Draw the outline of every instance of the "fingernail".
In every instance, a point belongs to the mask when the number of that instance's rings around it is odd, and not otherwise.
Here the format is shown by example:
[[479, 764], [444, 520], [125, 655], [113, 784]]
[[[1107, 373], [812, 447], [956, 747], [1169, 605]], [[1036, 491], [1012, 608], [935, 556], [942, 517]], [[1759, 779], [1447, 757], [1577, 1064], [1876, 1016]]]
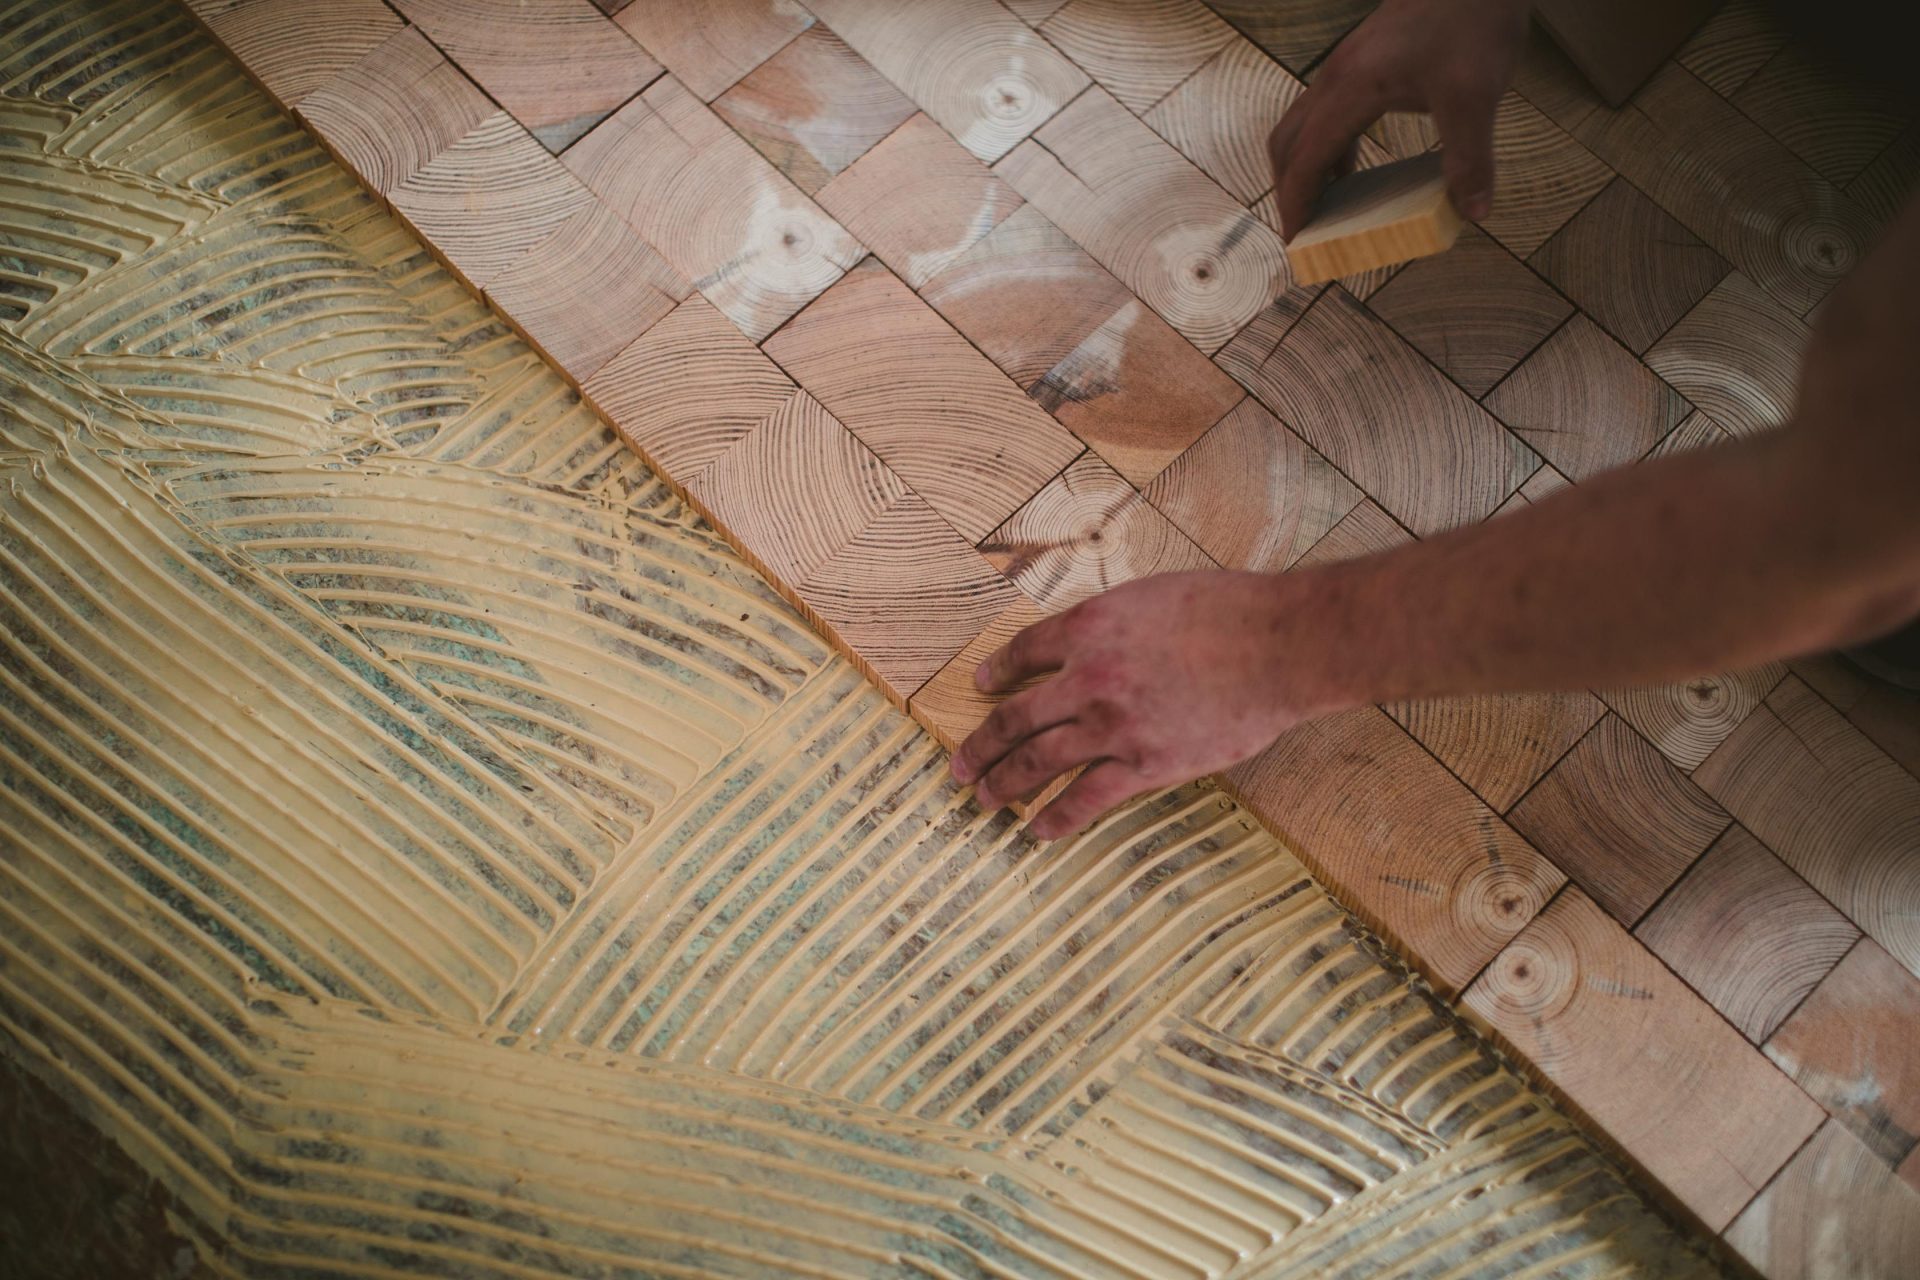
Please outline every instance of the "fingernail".
[[1470, 220], [1479, 221], [1487, 217], [1491, 210], [1492, 200], [1490, 193], [1480, 192], [1470, 196], [1466, 202], [1466, 215]]
[[984, 661], [976, 668], [975, 677], [976, 687], [984, 691], [988, 688], [991, 675], [990, 661]]

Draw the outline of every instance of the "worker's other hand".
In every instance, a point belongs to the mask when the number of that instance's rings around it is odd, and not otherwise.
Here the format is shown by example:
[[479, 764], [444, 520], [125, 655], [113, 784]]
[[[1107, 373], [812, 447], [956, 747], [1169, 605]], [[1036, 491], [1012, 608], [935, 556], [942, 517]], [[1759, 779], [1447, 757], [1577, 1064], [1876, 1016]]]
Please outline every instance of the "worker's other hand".
[[1526, 37], [1528, 5], [1524, 0], [1385, 0], [1336, 47], [1272, 132], [1269, 140], [1284, 238], [1291, 239], [1309, 219], [1328, 177], [1349, 166], [1358, 137], [1388, 111], [1425, 111], [1433, 117], [1443, 150], [1444, 169], [1452, 202], [1463, 217], [1478, 221], [1491, 211], [1494, 173], [1492, 134], [1496, 107], [1512, 76]]
[[1252, 573], [1212, 571], [1164, 575], [1130, 582], [1025, 629], [980, 665], [975, 682], [985, 692], [1003, 692], [1037, 675], [1053, 675], [1001, 702], [959, 749], [951, 766], [960, 783], [975, 782], [978, 803], [989, 809], [1035, 796], [1057, 777], [1085, 763], [1088, 769], [1031, 822], [1029, 830], [1042, 839], [1076, 832], [1101, 813], [1137, 795], [1223, 769], [1258, 752], [1294, 722], [1332, 707], [1315, 706], [1289, 689], [1286, 634], [1295, 623], [1284, 600], [1284, 579]]

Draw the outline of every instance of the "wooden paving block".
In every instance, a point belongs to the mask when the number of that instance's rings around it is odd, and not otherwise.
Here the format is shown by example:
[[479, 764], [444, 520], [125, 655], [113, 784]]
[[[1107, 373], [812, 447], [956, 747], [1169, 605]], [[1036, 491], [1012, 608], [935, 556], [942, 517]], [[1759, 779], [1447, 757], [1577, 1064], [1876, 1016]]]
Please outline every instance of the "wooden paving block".
[[1920, 777], [1920, 695], [1875, 681], [1865, 694], [1844, 714], [1866, 736], [1911, 774]]
[[1691, 771], [1704, 761], [1745, 720], [1786, 673], [1784, 664], [1770, 663], [1744, 671], [1700, 677], [1664, 686], [1600, 692], [1601, 699], [1682, 770]]
[[1538, 457], [1442, 375], [1425, 358], [1338, 286], [1325, 292], [1271, 348], [1265, 341], [1273, 330], [1256, 324], [1221, 353], [1218, 363], [1405, 525], [1422, 536], [1482, 518], [1501, 504], [1539, 465]]
[[1267, 145], [1268, 134], [1303, 90], [1303, 84], [1251, 42], [1236, 35], [1194, 73], [1142, 114], [1142, 120], [1242, 203], [1252, 203], [1275, 185], [1271, 157]]
[[1430, 153], [1347, 174], [1327, 185], [1316, 204], [1313, 215], [1286, 245], [1294, 281], [1310, 284], [1442, 252], [1451, 247], [1463, 224], [1448, 195], [1438, 153]]
[[1033, 207], [1025, 205], [920, 288], [921, 296], [1051, 413], [1137, 487], [1148, 483], [1243, 396], [1240, 387]]
[[1620, 106], [1669, 58], [1716, 7], [1719, 0], [1616, 0], [1600, 7], [1583, 0], [1537, 0], [1534, 15], [1610, 105]]
[[689, 482], [688, 489], [779, 583], [793, 585], [807, 579], [907, 493], [906, 485], [805, 391], [797, 391], [777, 410], [730, 447]]
[[1591, 694], [1584, 692], [1489, 695], [1392, 703], [1385, 710], [1497, 812], [1506, 812], [1593, 727], [1607, 709]]
[[1904, 204], [1920, 179], [1920, 123], [1907, 129], [1846, 187], [1846, 193], [1870, 219], [1880, 222], [1889, 221]]
[[1740, 826], [1734, 825], [1724, 833], [1634, 930], [1635, 935], [1755, 1044], [1764, 1042], [1861, 936], [1852, 924]]
[[1481, 396], [1539, 346], [1573, 311], [1571, 305], [1543, 280], [1478, 228], [1467, 227], [1451, 252], [1412, 262], [1366, 300], [1366, 305], [1475, 397]]
[[1248, 396], [1145, 488], [1145, 497], [1223, 567], [1275, 573], [1294, 564], [1363, 499], [1358, 488], [1254, 399]]
[[1411, 540], [1411, 535], [1371, 499], [1364, 498], [1296, 562], [1298, 567], [1306, 568], [1335, 563], [1391, 550]]
[[1688, 406], [1677, 392], [1583, 315], [1577, 313], [1483, 399], [1484, 406], [1576, 483], [1643, 457], [1670, 434], [1687, 414]]
[[1507, 814], [1514, 826], [1614, 916], [1632, 926], [1729, 825], [1726, 813], [1617, 716], [1607, 715]]
[[1200, 0], [1071, 0], [1039, 25], [1040, 32], [1092, 78], [1136, 114], [1144, 112], [1191, 75], [1237, 34]]
[[568, 218], [552, 235], [495, 276], [485, 290], [488, 301], [509, 317], [530, 342], [577, 383], [584, 383], [617, 354], [669, 313], [693, 290], [691, 284], [663, 260], [628, 224], [593, 199]]
[[1864, 74], [1847, 72], [1822, 60], [1817, 52], [1792, 42], [1779, 49], [1729, 100], [1781, 143], [1832, 182], [1844, 186], [1856, 177], [1914, 120], [1910, 102], [1890, 86], [1875, 85]]
[[1625, 180], [1615, 179], [1534, 254], [1530, 264], [1571, 298], [1586, 313], [1634, 353], [1643, 353], [1731, 270], [1724, 260]]
[[1217, 569], [1213, 561], [1103, 460], [1083, 453], [979, 545], [981, 553], [1028, 596], [1052, 612], [1058, 612], [1122, 583], [1160, 573]]
[[[1920, 1196], [1920, 1148], [1917, 1148], [1902, 1164], [1897, 1172], [1900, 1177], [1916, 1194]], [[1913, 1251], [1910, 1245], [1904, 1252], [1909, 1254]]]
[[765, 343], [765, 350], [871, 448], [971, 544], [980, 541], [1080, 453], [1080, 444], [878, 262], [868, 261], [852, 272]]
[[1370, 0], [1296, 0], [1276, 5], [1272, 0], [1214, 0], [1210, 7], [1295, 74], [1303, 76], [1353, 27], [1375, 7]]
[[1286, 263], [1279, 237], [1110, 96], [1094, 86], [995, 166], [998, 173], [1204, 353], [1211, 355], [1288, 286]]
[[1675, 59], [1720, 95], [1731, 97], [1760, 69], [1786, 41], [1786, 32], [1771, 6], [1762, 0], [1729, 0], [1692, 34], [1675, 55]]
[[1003, 0], [1004, 5], [1023, 20], [1036, 27], [1043, 22], [1062, 6], [1067, 0]]
[[227, 6], [203, 2], [190, 5], [213, 34], [280, 105], [291, 109], [399, 32], [405, 24], [382, 0], [341, 0], [317, 5], [308, 0], [244, 0]]
[[1544, 464], [1516, 491], [1521, 498], [1529, 503], [1536, 503], [1572, 485], [1571, 481], [1551, 466]]
[[542, 0], [533, 6], [513, 0], [392, 0], [397, 8], [423, 31], [550, 151], [560, 152], [657, 77], [663, 69], [650, 55], [586, 0]]
[[592, 202], [592, 194], [506, 112], [497, 110], [388, 194], [393, 208], [476, 290], [483, 290], [494, 278]]
[[915, 290], [919, 288], [1021, 206], [1023, 199], [928, 116], [917, 113], [819, 191], [819, 203]]
[[1722, 427], [1736, 435], [1750, 435], [1785, 423], [1795, 400], [1801, 354], [1811, 333], [1808, 324], [1782, 307], [1738, 271], [1728, 275], [1646, 353], [1646, 363]]
[[940, 4], [874, 4], [867, 0], [812, 0], [808, 7], [976, 157], [991, 164], [1037, 128], [1089, 84], [1086, 74], [995, 0], [954, 0]]
[[1723, 1228], [1822, 1122], [1821, 1110], [1588, 896], [1570, 885], [1490, 965], [1465, 994], [1462, 1008], [1507, 1042], [1565, 1101], [1650, 1174], [1712, 1232]]
[[681, 0], [632, 0], [618, 12], [617, 22], [703, 101], [712, 101], [813, 24], [814, 18], [802, 7], [787, 0], [704, 0], [694, 5]]
[[570, 148], [564, 163], [641, 234], [749, 337], [759, 342], [825, 289], [862, 255], [859, 244], [672, 76], [663, 77]]
[[1829, 1120], [1725, 1232], [1726, 1243], [1768, 1280], [1831, 1280], [1836, 1277], [1892, 1277], [1907, 1274], [1920, 1250], [1920, 1194], [1896, 1177], [1838, 1122]]
[[1503, 96], [1496, 111], [1494, 137], [1496, 176], [1492, 211], [1478, 225], [1522, 259], [1535, 251], [1593, 199], [1614, 176], [1612, 170], [1519, 93], [1510, 91]]
[[1019, 592], [919, 497], [909, 492], [887, 509], [860, 534], [799, 584], [799, 595], [831, 633], [863, 664], [900, 706], [988, 624], [1015, 603]]
[[1920, 893], [1920, 782], [1890, 759], [1798, 678], [1791, 676], [1778, 685], [1759, 708], [1693, 773], [1694, 781], [1909, 970], [1920, 974], [1920, 920], [1912, 908]]
[[296, 114], [371, 189], [386, 196], [496, 110], [488, 98], [417, 28], [409, 25], [301, 100]]
[[1765, 1042], [1766, 1054], [1891, 1169], [1898, 1167], [1920, 1143], [1920, 979], [1868, 938], [1855, 944]]
[[803, 191], [812, 195], [915, 113], [915, 106], [830, 30], [815, 24], [714, 101], [714, 110]]
[[582, 386], [588, 399], [653, 466], [682, 487], [690, 486], [722, 453], [791, 399], [795, 384], [702, 297], [691, 297], [615, 356]]

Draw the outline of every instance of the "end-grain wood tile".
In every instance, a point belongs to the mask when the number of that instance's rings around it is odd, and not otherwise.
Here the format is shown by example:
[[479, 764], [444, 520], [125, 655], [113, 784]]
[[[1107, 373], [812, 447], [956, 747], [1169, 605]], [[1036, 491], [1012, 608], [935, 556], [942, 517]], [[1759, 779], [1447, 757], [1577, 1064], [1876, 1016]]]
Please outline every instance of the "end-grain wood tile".
[[714, 110], [803, 191], [812, 195], [915, 113], [914, 105], [832, 32], [816, 24], [714, 101]]
[[1683, 43], [1721, 0], [1614, 0], [1602, 9], [1580, 0], [1538, 0], [1532, 7], [1536, 18], [1607, 101], [1616, 106], [1625, 102]]
[[308, 0], [243, 0], [229, 7], [194, 6], [211, 32], [275, 99], [290, 110], [399, 32], [405, 24], [382, 0], [336, 0], [320, 5]]
[[566, 151], [564, 163], [637, 230], [748, 336], [759, 342], [825, 289], [862, 255], [858, 243], [672, 76], [664, 76]]
[[1911, 195], [1920, 179], [1920, 123], [1908, 128], [1853, 180], [1846, 186], [1846, 193], [1867, 216], [1879, 222], [1889, 221]]
[[985, 537], [1080, 453], [1080, 444], [881, 264], [870, 260], [854, 270], [765, 343], [765, 350], [972, 543]]
[[1920, 695], [1879, 681], [1873, 681], [1870, 689], [1845, 712], [1849, 720], [1872, 741], [1911, 774], [1920, 777]]
[[1127, 581], [1161, 573], [1209, 570], [1218, 566], [1102, 459], [1084, 453], [1016, 512], [979, 547], [983, 555], [1028, 596], [1054, 613]]
[[1685, 418], [1688, 406], [1679, 394], [1583, 315], [1577, 313], [1484, 398], [1484, 406], [1576, 483], [1644, 456]]
[[945, 3], [875, 4], [868, 0], [809, 0], [808, 7], [976, 157], [991, 164], [1043, 123], [1089, 84], [1086, 74], [995, 0], [949, 0]]
[[669, 266], [629, 225], [594, 199], [577, 211], [549, 237], [491, 279], [485, 290], [488, 300], [514, 323], [527, 339], [577, 383], [584, 383], [614, 356], [668, 314], [691, 292], [692, 285]]
[[1375, 7], [1369, 0], [1316, 0], [1312, 3], [1275, 3], [1271, 0], [1212, 0], [1213, 9], [1296, 75], [1304, 76], [1337, 42]]
[[1646, 353], [1646, 363], [1722, 427], [1738, 436], [1756, 433], [1786, 422], [1793, 407], [1801, 354], [1810, 334], [1809, 327], [1737, 271], [1729, 275]]
[[1920, 1255], [1920, 1194], [1897, 1178], [1839, 1123], [1830, 1119], [1725, 1231], [1725, 1241], [1767, 1280], [1833, 1280], [1844, 1277], [1872, 1280], [1909, 1274], [1915, 1257]]
[[918, 289], [1022, 206], [1022, 198], [927, 115], [917, 113], [819, 191], [819, 203], [913, 288]]
[[752, 554], [765, 570], [783, 584], [797, 584], [807, 579], [907, 493], [905, 484], [805, 391], [796, 392], [770, 416], [729, 447], [687, 485], [689, 490]]
[[1468, 225], [1448, 252], [1410, 263], [1367, 300], [1366, 305], [1476, 398], [1484, 394], [1573, 313], [1570, 303], [1483, 231]]
[[1740, 826], [1734, 824], [1709, 849], [1635, 929], [1635, 935], [1756, 1045], [1765, 1040], [1861, 937], [1857, 928]]
[[1724, 260], [1625, 180], [1616, 179], [1532, 256], [1531, 264], [1631, 351], [1642, 354], [1731, 270]]
[[1537, 503], [1565, 488], [1571, 487], [1572, 482], [1550, 465], [1543, 464], [1517, 491], [1519, 496], [1528, 503]]
[[[1920, 1146], [1904, 1161], [1896, 1172], [1914, 1192], [1916, 1196], [1920, 1196]], [[1911, 1256], [1915, 1247], [1909, 1244], [1898, 1256]]]
[[1858, 72], [1850, 73], [1821, 59], [1818, 54], [1797, 42], [1781, 47], [1729, 100], [1803, 160], [1836, 184], [1845, 186], [1882, 152], [1914, 118], [1908, 102], [1894, 88], [1874, 85]]
[[1223, 567], [1275, 573], [1291, 566], [1359, 504], [1363, 495], [1343, 474], [1249, 396], [1198, 440], [1144, 490], [1146, 498]]
[[1039, 26], [1040, 32], [1132, 112], [1143, 113], [1181, 83], [1236, 35], [1232, 28], [1198, 0], [1071, 0]]
[[1296, 562], [1296, 567], [1307, 568], [1326, 565], [1388, 551], [1405, 544], [1411, 540], [1409, 533], [1370, 498], [1364, 497]]
[[814, 19], [803, 7], [788, 0], [641, 0], [632, 0], [617, 13], [617, 22], [703, 101], [712, 101], [813, 23]]
[[1920, 971], [1920, 818], [1920, 782], [1897, 765], [1796, 676], [1788, 676], [1694, 773], [1694, 781], [1913, 973]]
[[1519, 257], [1526, 258], [1581, 210], [1614, 177], [1611, 169], [1517, 92], [1504, 94], [1496, 111], [1494, 141], [1496, 174], [1493, 209], [1478, 225]]
[[1061, 7], [1067, 0], [1002, 0], [1006, 7], [1029, 24], [1037, 27]]
[[1206, 354], [1215, 352], [1289, 284], [1285, 255], [1279, 237], [1102, 89], [1090, 88], [996, 166], [996, 172]]
[[841, 643], [858, 658], [903, 709], [911, 695], [1018, 598], [1018, 592], [918, 496], [909, 492], [888, 508], [861, 533], [799, 584], [798, 594]]
[[1607, 709], [1590, 694], [1583, 692], [1488, 695], [1394, 703], [1385, 708], [1400, 724], [1497, 812], [1506, 812], [1593, 727]]
[[1137, 487], [1144, 486], [1242, 397], [1241, 388], [1035, 209], [1022, 207], [922, 287], [920, 295], [1063, 424]]
[[587, 397], [654, 466], [683, 487], [690, 485], [725, 451], [792, 398], [796, 385], [705, 299], [692, 296], [608, 362], [582, 386]]
[[1250, 41], [1235, 37], [1142, 116], [1145, 122], [1239, 201], [1251, 204], [1272, 187], [1274, 178], [1266, 137], [1305, 86]]
[[1773, 55], [1786, 41], [1786, 32], [1772, 7], [1761, 0], [1729, 0], [1684, 43], [1674, 58], [1721, 96], [1732, 97]]
[[1488, 967], [1463, 997], [1464, 1008], [1505, 1040], [1567, 1101], [1715, 1232], [1725, 1226], [1821, 1123], [1821, 1110], [1586, 894], [1569, 886]]
[[1482, 518], [1501, 504], [1539, 465], [1539, 459], [1366, 308], [1337, 286], [1326, 291], [1270, 350], [1260, 326], [1252, 326], [1221, 353], [1219, 363], [1406, 526], [1422, 536]]
[[1608, 714], [1507, 814], [1511, 823], [1619, 920], [1631, 927], [1729, 825], [1728, 815], [1620, 718]]
[[587, 0], [544, 0], [532, 5], [513, 0], [392, 0], [396, 7], [423, 31], [550, 151], [559, 152], [662, 73], [660, 64]]
[[1869, 939], [1862, 939], [1842, 958], [1771, 1036], [1763, 1047], [1770, 1058], [1893, 1170], [1920, 1144], [1920, 979]]
[[1771, 663], [1739, 672], [1701, 677], [1664, 686], [1601, 692], [1601, 698], [1680, 769], [1690, 771], [1698, 766], [1744, 721], [1786, 673], [1784, 664]]
[[393, 208], [475, 289], [484, 289], [494, 278], [592, 201], [592, 194], [506, 112], [497, 110], [388, 194]]
[[407, 26], [299, 102], [298, 116], [368, 187], [385, 196], [495, 111], [493, 104], [418, 28]]

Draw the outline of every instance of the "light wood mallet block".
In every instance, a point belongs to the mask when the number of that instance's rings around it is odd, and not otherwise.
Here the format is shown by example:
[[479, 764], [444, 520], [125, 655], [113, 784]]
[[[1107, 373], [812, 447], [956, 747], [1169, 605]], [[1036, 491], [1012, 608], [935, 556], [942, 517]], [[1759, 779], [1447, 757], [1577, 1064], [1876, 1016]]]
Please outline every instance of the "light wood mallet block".
[[1452, 246], [1463, 222], [1448, 198], [1439, 152], [1428, 152], [1416, 157], [1354, 172], [1328, 185], [1311, 220], [1294, 236], [1287, 249], [1295, 284], [1313, 284], [1441, 252]]

